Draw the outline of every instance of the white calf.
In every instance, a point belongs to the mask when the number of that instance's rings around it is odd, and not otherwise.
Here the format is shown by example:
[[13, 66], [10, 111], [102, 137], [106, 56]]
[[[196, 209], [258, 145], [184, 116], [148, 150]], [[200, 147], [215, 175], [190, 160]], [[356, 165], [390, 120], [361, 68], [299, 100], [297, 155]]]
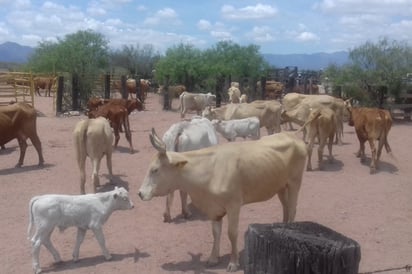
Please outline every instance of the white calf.
[[33, 269], [36, 274], [41, 272], [39, 261], [39, 256], [40, 248], [42, 244], [50, 251], [54, 258], [55, 262], [61, 262], [61, 257], [51, 242], [50, 238], [51, 234], [56, 226], [62, 231], [67, 228], [74, 226], [78, 228], [76, 242], [73, 253], [73, 260], [77, 262], [79, 255], [79, 249], [81, 244], [84, 239], [87, 229], [92, 230], [99, 244], [103, 254], [107, 260], [112, 259], [105, 245], [105, 241], [102, 229], [103, 224], [107, 221], [113, 211], [118, 210], [133, 209], [133, 203], [129, 200], [128, 191], [122, 187], [113, 189], [115, 190], [103, 193], [80, 195], [63, 195], [51, 194], [33, 197], [30, 201], [29, 208], [29, 219], [28, 236], [30, 237], [33, 223], [36, 229], [34, 234], [31, 238], [33, 262]]
[[[206, 118], [196, 116], [190, 121], [184, 121], [178, 122], [170, 126], [170, 127], [164, 134], [162, 139], [166, 146], [166, 150], [171, 151], [181, 152], [194, 150], [207, 147], [218, 144], [218, 138], [215, 130], [211, 122]], [[172, 205], [174, 196], [174, 192], [170, 192], [166, 198], [166, 206], [164, 214], [164, 222], [171, 222], [171, 216], [170, 209]], [[181, 190], [180, 192], [182, 211], [182, 215], [186, 218], [190, 217], [191, 213], [187, 205], [187, 193]]]
[[225, 138], [229, 141], [235, 141], [236, 137], [241, 137], [245, 138], [249, 137], [255, 140], [260, 138], [260, 123], [258, 117], [248, 117], [248, 118], [229, 120], [224, 121], [220, 120], [212, 120], [212, 124], [213, 124], [217, 132], [218, 132]]

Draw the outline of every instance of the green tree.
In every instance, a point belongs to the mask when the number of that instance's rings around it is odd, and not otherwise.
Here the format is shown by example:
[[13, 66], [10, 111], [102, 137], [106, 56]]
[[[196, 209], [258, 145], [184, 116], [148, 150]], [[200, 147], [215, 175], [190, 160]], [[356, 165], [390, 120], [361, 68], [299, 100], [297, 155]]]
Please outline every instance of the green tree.
[[127, 69], [131, 77], [138, 75], [142, 78], [152, 78], [152, 74], [155, 63], [160, 59], [160, 53], [155, 52], [153, 45], [148, 44], [141, 46], [138, 43], [136, 46], [130, 45], [126, 45], [121, 48], [121, 50], [117, 50], [112, 52], [110, 57], [111, 61], [111, 65], [114, 67], [122, 67]]
[[362, 100], [364, 104], [374, 105], [375, 106], [381, 103], [380, 93], [386, 91], [386, 96], [390, 96], [397, 98], [402, 88], [402, 84], [407, 72], [410, 72], [412, 68], [412, 48], [405, 42], [400, 42], [395, 40], [391, 41], [386, 38], [383, 38], [376, 43], [368, 42], [350, 51], [349, 56], [351, 63], [341, 68], [334, 66], [329, 66], [325, 71], [325, 76], [332, 80], [333, 79], [334, 84], [345, 87], [349, 96]]

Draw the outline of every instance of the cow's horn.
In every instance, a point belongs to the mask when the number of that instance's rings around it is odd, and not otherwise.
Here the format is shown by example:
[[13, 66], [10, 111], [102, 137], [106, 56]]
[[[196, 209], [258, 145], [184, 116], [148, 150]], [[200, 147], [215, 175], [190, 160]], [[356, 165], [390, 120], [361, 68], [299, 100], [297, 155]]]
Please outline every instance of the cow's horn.
[[157, 135], [153, 127], [152, 130], [152, 131], [150, 135], [149, 135], [151, 143], [152, 143], [153, 147], [161, 153], [166, 153], [166, 147], [164, 143]]

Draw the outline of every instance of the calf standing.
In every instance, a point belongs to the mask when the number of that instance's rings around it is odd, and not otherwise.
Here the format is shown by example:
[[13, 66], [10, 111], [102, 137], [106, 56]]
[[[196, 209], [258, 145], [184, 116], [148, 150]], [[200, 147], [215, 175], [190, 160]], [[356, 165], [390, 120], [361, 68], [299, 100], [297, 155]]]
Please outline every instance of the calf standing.
[[117, 187], [113, 190], [108, 192], [102, 193], [82, 195], [63, 195], [51, 194], [33, 197], [30, 201], [29, 208], [29, 219], [28, 236], [30, 237], [33, 224], [36, 229], [34, 234], [31, 238], [33, 262], [33, 269], [36, 274], [41, 272], [39, 261], [39, 256], [40, 248], [42, 244], [50, 251], [54, 258], [55, 262], [60, 262], [61, 258], [58, 252], [53, 245], [50, 239], [51, 234], [56, 226], [62, 231], [67, 228], [74, 226], [78, 228], [76, 242], [73, 253], [73, 260], [77, 261], [79, 257], [79, 248], [84, 239], [87, 229], [92, 230], [99, 244], [103, 254], [106, 260], [110, 260], [111, 256], [106, 247], [102, 227], [114, 210], [124, 210], [133, 208], [133, 204], [130, 200], [126, 189]]
[[236, 137], [242, 137], [245, 139], [248, 137], [255, 140], [260, 138], [260, 123], [258, 117], [248, 117], [248, 118], [229, 120], [225, 121], [219, 120], [212, 120], [212, 123], [216, 130], [218, 132], [225, 138], [229, 141], [235, 141]]
[[96, 192], [96, 188], [100, 185], [98, 174], [100, 166], [100, 162], [103, 156], [106, 155], [106, 162], [110, 177], [112, 177], [112, 152], [113, 134], [109, 122], [103, 117], [99, 117], [95, 119], [86, 119], [78, 122], [73, 132], [74, 145], [78, 164], [80, 171], [80, 190], [83, 195], [85, 192], [85, 162], [88, 155], [91, 160], [93, 168], [92, 177], [94, 192]]

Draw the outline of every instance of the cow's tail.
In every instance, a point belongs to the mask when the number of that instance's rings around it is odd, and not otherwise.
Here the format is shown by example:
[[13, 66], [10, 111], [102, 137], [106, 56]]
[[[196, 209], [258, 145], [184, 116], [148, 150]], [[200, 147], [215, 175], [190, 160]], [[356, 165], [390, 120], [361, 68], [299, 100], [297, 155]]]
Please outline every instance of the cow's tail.
[[89, 124], [90, 119], [85, 119], [83, 123], [82, 122], [81, 127], [79, 130], [79, 136], [76, 136], [76, 141], [75, 139], [76, 148], [77, 162], [80, 166], [81, 160], [82, 159], [84, 159], [86, 152], [87, 154], [86, 150], [87, 132]]
[[316, 114], [305, 122], [295, 133], [296, 134], [302, 132], [306, 127], [308, 125], [317, 119], [321, 116], [321, 111], [318, 109], [316, 112]]
[[38, 196], [31, 198], [29, 205], [29, 223], [27, 233], [27, 239], [29, 239], [30, 240], [32, 228], [34, 222], [33, 211], [32, 213], [33, 208], [33, 204], [37, 201], [38, 197]]
[[183, 91], [179, 97], [180, 105], [180, 110], [182, 113], [183, 109], [183, 99], [186, 94], [186, 91]]

